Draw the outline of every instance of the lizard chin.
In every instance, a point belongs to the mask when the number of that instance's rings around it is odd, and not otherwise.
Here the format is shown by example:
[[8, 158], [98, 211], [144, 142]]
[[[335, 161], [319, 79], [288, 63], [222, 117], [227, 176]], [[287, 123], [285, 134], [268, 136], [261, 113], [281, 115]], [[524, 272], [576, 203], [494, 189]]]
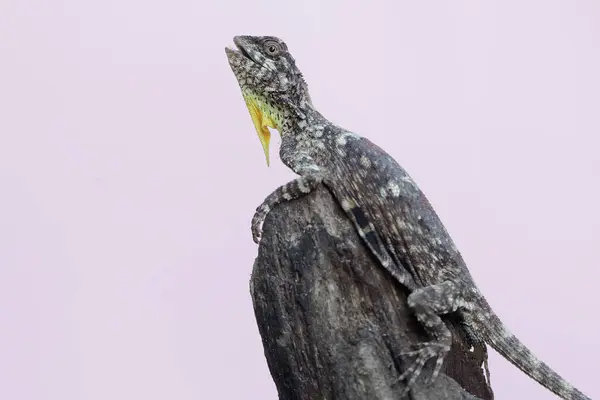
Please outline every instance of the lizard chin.
[[241, 62], [248, 61], [252, 61], [250, 58], [245, 56], [241, 51], [233, 49], [229, 47], [225, 47], [225, 52], [230, 63], [238, 64]]

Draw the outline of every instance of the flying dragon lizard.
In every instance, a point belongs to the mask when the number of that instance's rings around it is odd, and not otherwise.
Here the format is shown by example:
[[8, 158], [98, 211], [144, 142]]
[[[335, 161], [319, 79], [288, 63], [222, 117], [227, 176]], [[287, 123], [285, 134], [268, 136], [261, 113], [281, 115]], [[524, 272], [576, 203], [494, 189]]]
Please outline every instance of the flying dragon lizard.
[[417, 345], [416, 350], [407, 351], [405, 355], [414, 359], [399, 377], [405, 384], [405, 393], [412, 388], [429, 360], [435, 361], [428, 383], [436, 379], [452, 343], [452, 335], [440, 315], [457, 313], [469, 337], [480, 343], [485, 342], [533, 379], [563, 399], [578, 400], [591, 400], [541, 361], [507, 329], [475, 285], [462, 257], [429, 201], [408, 174], [390, 155], [370, 141], [331, 122], [315, 109], [302, 74], [284, 41], [274, 36], [236, 36], [233, 40], [236, 47], [225, 50], [231, 68], [236, 78], [269, 163], [270, 127], [278, 130], [281, 136], [280, 157], [283, 163], [300, 176], [272, 192], [257, 209], [252, 221], [253, 240], [259, 244], [264, 218], [275, 205], [304, 196], [323, 184], [329, 189], [355, 227], [366, 246], [381, 265], [410, 292], [407, 303], [432, 340]]

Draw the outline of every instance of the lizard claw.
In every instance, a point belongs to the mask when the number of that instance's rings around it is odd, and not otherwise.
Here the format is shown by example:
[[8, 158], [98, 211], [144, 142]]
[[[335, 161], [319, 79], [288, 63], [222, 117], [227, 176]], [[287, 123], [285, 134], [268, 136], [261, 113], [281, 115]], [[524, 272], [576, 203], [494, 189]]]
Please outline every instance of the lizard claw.
[[417, 380], [423, 371], [423, 369], [428, 360], [435, 358], [436, 360], [436, 364], [430, 377], [425, 380], [425, 384], [428, 385], [432, 384], [436, 379], [441, 371], [444, 359], [450, 348], [447, 344], [436, 341], [429, 342], [416, 344], [417, 349], [403, 353], [404, 356], [416, 357], [412, 364], [399, 376], [396, 382], [403, 380], [405, 383], [405, 387], [402, 396], [406, 395], [411, 388], [414, 387]]

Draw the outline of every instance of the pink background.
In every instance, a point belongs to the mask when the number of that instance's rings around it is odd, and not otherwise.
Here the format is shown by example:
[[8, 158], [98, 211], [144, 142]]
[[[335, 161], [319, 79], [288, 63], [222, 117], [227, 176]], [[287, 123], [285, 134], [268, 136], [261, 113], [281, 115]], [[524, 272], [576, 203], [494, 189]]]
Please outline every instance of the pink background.
[[[305, 74], [316, 106], [331, 120], [374, 140], [398, 159], [424, 189], [454, 237], [482, 291], [509, 326], [536, 353], [591, 397], [599, 397], [598, 373], [600, 229], [599, 148], [600, 118], [600, 3], [596, 1], [523, 0], [430, 2], [373, 0], [362, 2], [307, 0], [303, 1], [1, 0], [0, 15], [0, 399], [148, 399], [276, 399], [276, 393], [266, 365], [247, 286], [256, 250], [250, 236], [249, 221], [255, 208], [270, 191], [294, 176], [277, 158], [278, 138], [272, 145], [273, 166], [267, 170], [256, 134], [223, 50], [235, 34], [270, 34], [284, 37]], [[497, 399], [552, 399], [556, 398], [492, 351], [490, 364]]]

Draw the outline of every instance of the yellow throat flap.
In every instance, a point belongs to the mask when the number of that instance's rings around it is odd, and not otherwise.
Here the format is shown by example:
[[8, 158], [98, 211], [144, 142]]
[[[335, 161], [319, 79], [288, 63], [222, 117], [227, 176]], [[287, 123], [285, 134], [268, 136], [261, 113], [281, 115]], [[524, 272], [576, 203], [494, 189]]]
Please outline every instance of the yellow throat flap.
[[276, 123], [271, 117], [268, 112], [264, 112], [264, 111], [255, 97], [251, 95], [244, 94], [244, 99], [251, 116], [253, 122], [263, 148], [266, 159], [267, 166], [269, 166], [269, 145], [271, 133], [268, 128], [272, 128], [277, 129]]

